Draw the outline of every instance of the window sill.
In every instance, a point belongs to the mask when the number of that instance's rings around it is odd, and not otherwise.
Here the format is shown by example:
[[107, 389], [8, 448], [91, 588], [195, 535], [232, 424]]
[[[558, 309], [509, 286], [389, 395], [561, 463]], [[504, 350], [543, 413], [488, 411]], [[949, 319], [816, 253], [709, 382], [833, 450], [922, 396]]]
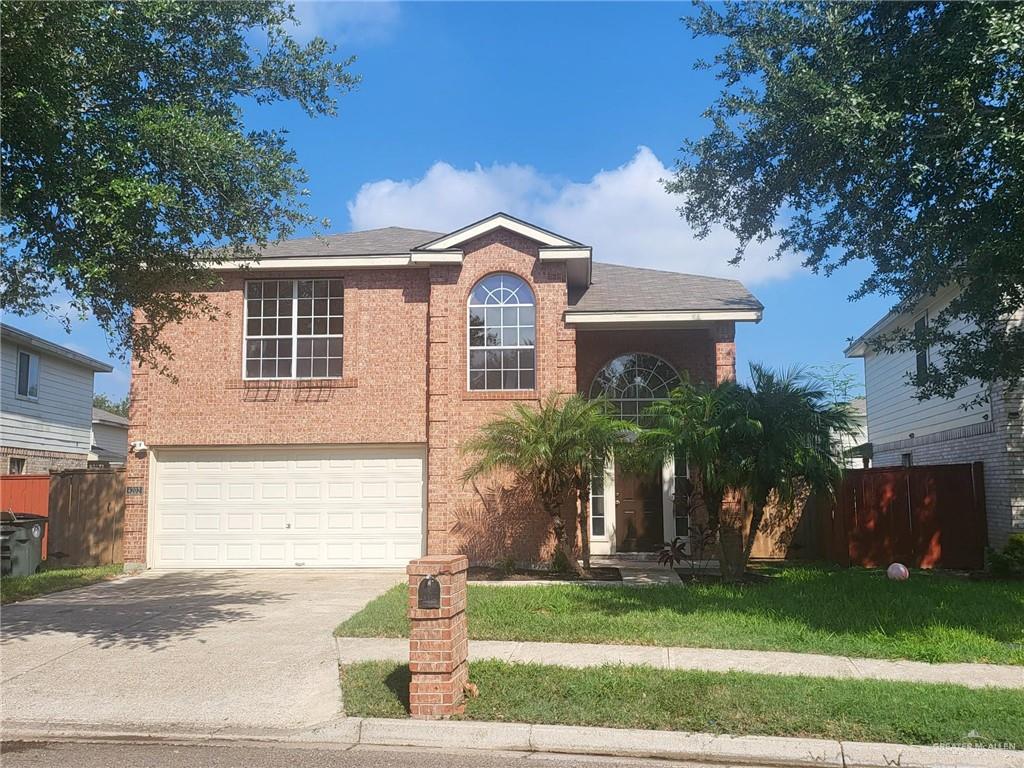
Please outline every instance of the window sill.
[[298, 390], [313, 389], [317, 390], [332, 389], [354, 388], [359, 384], [356, 378], [336, 378], [288, 379], [238, 379], [230, 380], [227, 385], [229, 389], [260, 390]]
[[540, 395], [537, 390], [467, 390], [462, 393], [462, 400], [484, 400], [535, 401], [540, 399]]

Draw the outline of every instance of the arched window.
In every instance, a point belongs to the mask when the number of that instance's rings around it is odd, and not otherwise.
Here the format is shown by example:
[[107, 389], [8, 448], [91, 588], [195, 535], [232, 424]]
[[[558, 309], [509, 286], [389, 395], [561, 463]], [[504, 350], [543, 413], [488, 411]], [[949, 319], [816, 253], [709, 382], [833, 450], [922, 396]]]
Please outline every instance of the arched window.
[[670, 391], [680, 383], [680, 378], [670, 364], [655, 355], [640, 353], [631, 353], [617, 357], [607, 364], [595, 377], [590, 392], [591, 399], [604, 395], [617, 409], [622, 418], [638, 422], [642, 413], [651, 403], [668, 398]]
[[477, 283], [470, 296], [468, 308], [468, 385], [470, 390], [530, 390], [535, 388], [535, 306], [533, 293], [523, 279], [511, 274], [491, 274]]

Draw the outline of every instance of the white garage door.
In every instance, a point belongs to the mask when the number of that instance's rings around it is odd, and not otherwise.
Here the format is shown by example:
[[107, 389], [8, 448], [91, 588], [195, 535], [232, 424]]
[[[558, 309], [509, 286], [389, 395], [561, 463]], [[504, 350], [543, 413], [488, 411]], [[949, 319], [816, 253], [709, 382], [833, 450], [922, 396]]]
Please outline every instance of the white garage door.
[[219, 449], [157, 450], [153, 490], [153, 566], [159, 568], [346, 567], [400, 567], [423, 553], [423, 451], [415, 448], [358, 448]]

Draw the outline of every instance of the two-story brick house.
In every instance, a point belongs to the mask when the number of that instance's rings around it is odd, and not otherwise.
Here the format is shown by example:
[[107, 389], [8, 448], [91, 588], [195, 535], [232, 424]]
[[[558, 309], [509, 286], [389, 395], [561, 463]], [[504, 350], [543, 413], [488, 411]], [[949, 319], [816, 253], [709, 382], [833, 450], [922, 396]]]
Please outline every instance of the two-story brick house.
[[[502, 213], [448, 234], [393, 228], [289, 241], [267, 249], [257, 264], [223, 264], [223, 285], [207, 294], [218, 318], [188, 321], [167, 331], [177, 381], [133, 365], [130, 439], [138, 450], [129, 455], [124, 546], [126, 563], [156, 567], [396, 567], [423, 553], [465, 552], [475, 561], [547, 559], [553, 551], [549, 521], [524, 495], [495, 482], [464, 484], [459, 478], [467, 458], [459, 451], [464, 438], [517, 401], [536, 402], [549, 393], [608, 394], [628, 416], [667, 392], [679, 377], [718, 382], [735, 376], [734, 323], [759, 321], [763, 306], [737, 281], [604, 264], [592, 261], [591, 248]], [[647, 478], [609, 468], [595, 486], [591, 532], [596, 553], [651, 548], [687, 526], [673, 512], [674, 462]]]

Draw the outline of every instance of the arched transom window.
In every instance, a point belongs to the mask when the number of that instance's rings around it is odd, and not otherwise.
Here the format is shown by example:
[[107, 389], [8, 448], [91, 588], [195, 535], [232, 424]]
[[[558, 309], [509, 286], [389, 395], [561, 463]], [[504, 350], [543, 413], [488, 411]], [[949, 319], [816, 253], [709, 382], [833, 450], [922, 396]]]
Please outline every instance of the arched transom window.
[[481, 280], [473, 289], [468, 303], [468, 385], [470, 390], [529, 390], [535, 388], [535, 305], [533, 293], [523, 279], [511, 274], [493, 274]]
[[592, 399], [603, 395], [615, 406], [622, 418], [638, 422], [643, 411], [652, 403], [667, 398], [670, 391], [680, 383], [680, 378], [670, 364], [655, 355], [640, 353], [630, 353], [618, 357], [611, 361], [595, 376], [590, 392]]

